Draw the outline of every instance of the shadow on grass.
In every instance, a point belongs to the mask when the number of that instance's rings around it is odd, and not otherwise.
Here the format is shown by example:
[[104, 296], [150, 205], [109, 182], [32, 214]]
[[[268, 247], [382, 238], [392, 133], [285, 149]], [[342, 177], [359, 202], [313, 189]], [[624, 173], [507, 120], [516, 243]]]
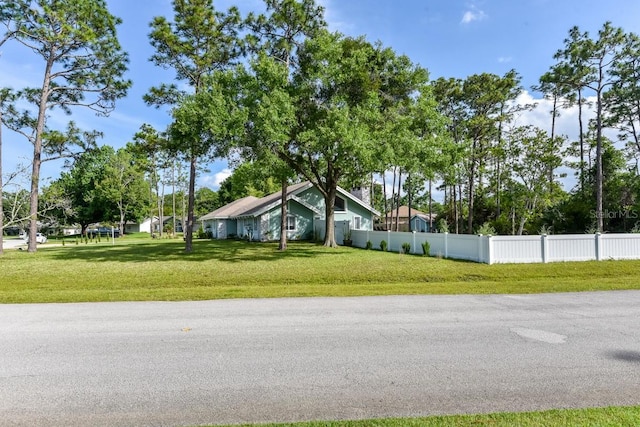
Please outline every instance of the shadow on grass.
[[278, 243], [263, 243], [228, 240], [218, 240], [214, 241], [194, 240], [192, 253], [184, 252], [184, 242], [176, 240], [175, 241], [125, 242], [120, 242], [116, 245], [92, 244], [68, 245], [64, 248], [59, 248], [52, 253], [53, 258], [64, 260], [84, 260], [88, 262], [148, 262], [191, 261], [200, 262], [212, 260], [233, 263], [251, 261], [275, 261], [284, 259], [307, 258], [330, 255], [338, 250], [328, 250], [320, 245], [309, 243], [289, 242], [287, 251], [278, 251]]

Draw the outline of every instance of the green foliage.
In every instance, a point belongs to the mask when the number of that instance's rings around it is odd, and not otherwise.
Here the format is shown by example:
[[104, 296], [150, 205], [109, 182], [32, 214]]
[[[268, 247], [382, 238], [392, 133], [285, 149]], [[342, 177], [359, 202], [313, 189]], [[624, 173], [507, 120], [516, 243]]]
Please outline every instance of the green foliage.
[[[145, 98], [146, 102], [153, 105], [176, 105], [172, 112], [173, 121], [170, 127], [167, 148], [170, 153], [182, 155], [189, 163], [188, 206], [188, 218], [194, 218], [195, 202], [195, 184], [198, 162], [203, 158], [219, 157], [225, 155], [231, 135], [246, 122], [241, 118], [232, 124], [228, 118], [235, 115], [235, 105], [226, 96], [233, 97], [237, 90], [224, 72], [232, 66], [240, 54], [242, 41], [239, 36], [240, 18], [237, 8], [231, 8], [226, 14], [215, 11], [212, 0], [173, 1], [175, 15], [173, 24], [161, 16], [154, 18], [151, 24], [150, 43], [156, 50], [150, 61], [164, 68], [172, 68], [176, 73], [176, 79], [187, 83], [194, 92], [180, 91], [175, 84], [165, 84], [152, 88]], [[189, 253], [192, 249], [192, 231], [188, 224], [185, 233], [185, 251]]]
[[213, 239], [213, 233], [209, 230], [204, 230], [202, 227], [198, 229], [196, 236], [197, 239]]
[[540, 228], [539, 233], [541, 235], [549, 235], [553, 234], [553, 228], [545, 224]]
[[437, 226], [437, 230], [441, 233], [448, 233], [449, 231], [449, 226], [448, 222], [446, 218], [442, 218], [438, 220]]
[[206, 187], [202, 187], [196, 190], [195, 197], [195, 215], [199, 217], [211, 212], [218, 208], [222, 206], [219, 198], [218, 193]]
[[401, 246], [402, 248], [402, 253], [405, 254], [410, 254], [411, 244], [407, 242], [403, 242]]
[[367, 250], [371, 250], [372, 248], [372, 244], [371, 240], [368, 240], [366, 243], [365, 249]]
[[430, 256], [430, 243], [427, 241], [426, 241], [422, 243], [421, 244], [424, 256]]
[[218, 192], [218, 199], [221, 206], [227, 204], [244, 197], [251, 196], [260, 198], [280, 190], [280, 184], [275, 181], [269, 168], [265, 168], [262, 164], [255, 162], [244, 162], [237, 166], [233, 171], [232, 175], [225, 179], [220, 185]]
[[109, 13], [104, 0], [41, 0], [35, 3], [31, 0], [16, 0], [8, 2], [0, 2], [0, 21], [15, 40], [30, 53], [39, 59], [42, 67], [41, 85], [34, 88], [25, 87], [16, 92], [21, 99], [17, 104], [26, 108], [21, 112], [14, 106], [3, 111], [3, 125], [26, 137], [34, 148], [30, 195], [30, 217], [29, 252], [36, 252], [35, 238], [37, 229], [40, 168], [43, 161], [72, 157], [77, 154], [75, 147], [83, 150], [94, 145], [99, 132], [80, 132], [73, 122], [69, 122], [66, 133], [49, 127], [47, 122], [51, 110], [58, 108], [68, 114], [72, 114], [72, 107], [86, 107], [102, 115], [108, 115], [115, 107], [115, 101], [125, 96], [132, 82], [123, 78], [128, 60], [127, 54], [122, 51], [116, 36], [116, 27], [122, 21]]
[[387, 240], [381, 240], [380, 245], [380, 247], [381, 251], [386, 252], [387, 250], [388, 245], [386, 241]]
[[476, 234], [487, 236], [492, 235], [496, 235], [496, 231], [494, 227], [488, 222], [487, 222], [483, 224], [476, 230]]
[[112, 178], [107, 175], [109, 163], [115, 154], [113, 148], [109, 146], [104, 146], [86, 152], [79, 156], [71, 169], [67, 172], [62, 172], [60, 178], [52, 183], [52, 187], [59, 188], [63, 197], [70, 201], [70, 209], [61, 212], [63, 223], [79, 223], [83, 228], [93, 223], [112, 219], [118, 210], [116, 201], [111, 197], [105, 182]]

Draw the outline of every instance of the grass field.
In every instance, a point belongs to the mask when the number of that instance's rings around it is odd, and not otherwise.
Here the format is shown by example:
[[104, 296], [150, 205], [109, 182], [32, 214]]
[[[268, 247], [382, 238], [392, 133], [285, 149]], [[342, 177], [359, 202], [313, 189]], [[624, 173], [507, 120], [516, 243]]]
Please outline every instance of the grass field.
[[74, 240], [65, 241], [65, 246], [54, 240], [40, 247], [36, 254], [8, 249], [0, 259], [0, 303], [117, 301], [164, 300], [191, 300], [257, 297], [344, 296], [418, 294], [461, 294], [524, 293], [640, 289], [640, 261], [613, 261], [515, 265], [491, 265], [344, 247], [332, 249], [309, 243], [290, 243], [287, 252], [278, 252], [275, 244], [234, 241], [194, 241], [194, 253], [185, 254], [183, 240], [151, 240], [148, 235], [116, 239], [114, 246], [109, 240], [76, 244]]
[[608, 408], [596, 408], [569, 410], [553, 410], [537, 412], [515, 413], [503, 413], [476, 415], [437, 416], [422, 418], [416, 418], [350, 421], [315, 422], [301, 423], [252, 425], [256, 427], [512, 427], [516, 427], [585, 426], [612, 427], [633, 426], [640, 426], [640, 407], [610, 407]]

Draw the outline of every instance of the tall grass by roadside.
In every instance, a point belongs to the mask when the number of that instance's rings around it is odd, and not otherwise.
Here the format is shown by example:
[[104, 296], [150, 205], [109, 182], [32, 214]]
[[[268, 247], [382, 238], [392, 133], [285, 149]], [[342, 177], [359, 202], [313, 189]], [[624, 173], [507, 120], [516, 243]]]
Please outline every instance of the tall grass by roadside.
[[0, 259], [0, 303], [150, 300], [189, 300], [257, 297], [340, 296], [407, 294], [449, 294], [528, 293], [630, 289], [640, 289], [640, 261], [616, 261], [513, 265], [491, 265], [344, 247], [332, 249], [308, 243], [291, 243], [287, 252], [278, 252], [276, 244], [235, 241], [194, 241], [194, 253], [185, 255], [183, 239], [150, 239], [147, 235], [99, 242], [59, 245], [46, 243], [34, 254], [16, 250], [7, 251]]

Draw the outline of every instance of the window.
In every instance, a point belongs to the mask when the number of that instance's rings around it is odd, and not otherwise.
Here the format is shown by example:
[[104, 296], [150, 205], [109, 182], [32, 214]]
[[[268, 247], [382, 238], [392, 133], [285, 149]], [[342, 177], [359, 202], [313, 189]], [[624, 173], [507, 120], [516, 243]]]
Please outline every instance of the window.
[[358, 230], [362, 229], [361, 228], [361, 217], [357, 216], [354, 216], [353, 219], [353, 229]]
[[338, 212], [342, 212], [346, 211], [345, 200], [341, 198], [336, 196], [335, 201], [335, 211]]
[[296, 217], [292, 215], [287, 215], [287, 219], [286, 228], [287, 231], [295, 231], [297, 228], [297, 224]]

